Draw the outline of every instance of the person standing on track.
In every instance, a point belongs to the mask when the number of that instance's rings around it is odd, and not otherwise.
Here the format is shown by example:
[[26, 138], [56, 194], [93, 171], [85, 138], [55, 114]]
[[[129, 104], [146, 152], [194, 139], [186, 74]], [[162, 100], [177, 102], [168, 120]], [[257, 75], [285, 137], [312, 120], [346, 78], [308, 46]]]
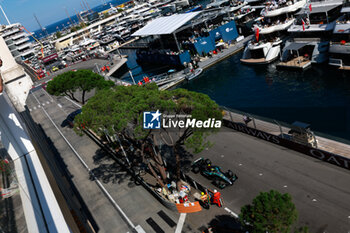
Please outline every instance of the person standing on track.
[[221, 193], [216, 190], [214, 190], [214, 193], [212, 199], [212, 203], [216, 204], [219, 206], [217, 207], [222, 207], [221, 200]]

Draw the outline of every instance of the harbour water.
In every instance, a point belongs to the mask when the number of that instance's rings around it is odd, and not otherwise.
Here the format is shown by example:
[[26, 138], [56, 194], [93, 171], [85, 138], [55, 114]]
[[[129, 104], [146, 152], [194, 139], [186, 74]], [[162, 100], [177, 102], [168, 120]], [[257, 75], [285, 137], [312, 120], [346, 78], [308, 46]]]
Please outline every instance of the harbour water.
[[[220, 105], [251, 114], [275, 120], [282, 123], [287, 123], [291, 124], [295, 121], [301, 121], [311, 124], [311, 129], [319, 134], [332, 138], [336, 137], [343, 141], [350, 141], [350, 74], [345, 72], [340, 72], [325, 64], [312, 67], [304, 71], [286, 70], [276, 70], [276, 63], [264, 66], [249, 66], [241, 64], [240, 59], [242, 56], [242, 51], [217, 64], [204, 71], [197, 79], [182, 84], [178, 87], [207, 94]], [[135, 53], [133, 50], [122, 50], [122, 53], [128, 55], [128, 60], [127, 65], [132, 71], [136, 81], [141, 79], [145, 75], [150, 76], [167, 71], [168, 67], [141, 67], [137, 65]], [[125, 74], [123, 78], [130, 80], [129, 74]]]
[[207, 94], [220, 105], [252, 114], [273, 119], [285, 123], [292, 123], [295, 121], [301, 121], [311, 124], [311, 129], [319, 133], [350, 140], [350, 74], [337, 71], [326, 65], [315, 66], [302, 72], [290, 70], [276, 70], [276, 63], [266, 66], [248, 66], [240, 64], [241, 52], [213, 66], [207, 70], [197, 79], [181, 85], [182, 88]]

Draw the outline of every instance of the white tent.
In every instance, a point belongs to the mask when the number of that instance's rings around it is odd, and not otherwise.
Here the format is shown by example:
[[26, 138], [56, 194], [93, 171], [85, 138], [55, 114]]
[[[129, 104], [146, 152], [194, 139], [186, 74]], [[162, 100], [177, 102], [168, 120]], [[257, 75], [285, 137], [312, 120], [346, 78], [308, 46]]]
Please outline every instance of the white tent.
[[171, 34], [191, 20], [199, 14], [202, 12], [192, 12], [190, 13], [178, 14], [174, 14], [174, 15], [157, 18], [148, 23], [148, 24], [131, 35], [134, 36], [141, 36], [158, 35]]

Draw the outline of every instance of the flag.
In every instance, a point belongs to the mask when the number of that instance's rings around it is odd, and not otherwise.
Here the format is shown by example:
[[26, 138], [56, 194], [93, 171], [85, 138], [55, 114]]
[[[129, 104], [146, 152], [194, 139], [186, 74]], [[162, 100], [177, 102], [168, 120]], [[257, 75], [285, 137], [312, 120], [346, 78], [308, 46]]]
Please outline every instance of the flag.
[[302, 21], [302, 26], [304, 32], [305, 30], [305, 23], [303, 19]]
[[310, 3], [309, 7], [310, 13], [312, 10], [312, 5]]
[[257, 26], [255, 29], [255, 36], [257, 43], [259, 40], [259, 29]]

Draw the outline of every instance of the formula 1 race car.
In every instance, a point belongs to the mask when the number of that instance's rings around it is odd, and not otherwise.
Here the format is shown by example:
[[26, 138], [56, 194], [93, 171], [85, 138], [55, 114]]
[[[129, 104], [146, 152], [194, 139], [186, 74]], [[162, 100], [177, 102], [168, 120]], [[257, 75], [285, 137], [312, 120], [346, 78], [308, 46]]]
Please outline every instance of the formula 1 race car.
[[199, 173], [199, 172], [204, 176], [208, 178], [213, 180], [213, 184], [218, 187], [222, 189], [226, 187], [228, 185], [233, 185], [233, 184], [237, 179], [238, 178], [236, 174], [235, 174], [230, 170], [226, 171], [228, 172], [223, 172], [219, 166], [213, 166], [211, 163], [210, 159], [198, 158], [200, 159], [195, 160], [192, 165], [192, 171], [195, 173]]

